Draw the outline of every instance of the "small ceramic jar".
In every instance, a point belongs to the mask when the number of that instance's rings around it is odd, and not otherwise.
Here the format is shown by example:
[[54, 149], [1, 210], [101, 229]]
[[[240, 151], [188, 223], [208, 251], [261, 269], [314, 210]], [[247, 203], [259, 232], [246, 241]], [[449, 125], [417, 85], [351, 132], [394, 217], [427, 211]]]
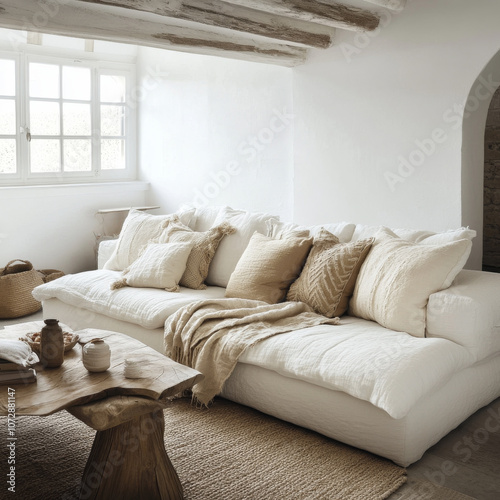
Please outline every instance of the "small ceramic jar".
[[144, 360], [137, 358], [126, 358], [124, 361], [124, 377], [134, 379], [139, 378], [145, 378], [146, 376], [143, 371]]
[[83, 345], [82, 358], [83, 363], [86, 369], [91, 372], [102, 372], [107, 370], [110, 366], [110, 349], [108, 344], [103, 339], [94, 339]]

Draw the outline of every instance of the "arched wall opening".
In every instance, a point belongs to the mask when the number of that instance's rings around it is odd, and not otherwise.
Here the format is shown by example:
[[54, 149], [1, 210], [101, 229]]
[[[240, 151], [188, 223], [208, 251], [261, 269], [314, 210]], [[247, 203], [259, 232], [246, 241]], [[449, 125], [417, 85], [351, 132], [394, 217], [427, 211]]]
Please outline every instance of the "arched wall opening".
[[482, 266], [484, 271], [500, 272], [500, 86], [495, 93], [490, 104], [487, 116], [485, 133], [484, 164], [484, 197], [483, 228], [483, 262]]
[[469, 226], [477, 231], [477, 236], [474, 240], [471, 256], [466, 267], [473, 269], [482, 270], [483, 256], [484, 192], [485, 132], [488, 113], [493, 97], [500, 86], [500, 52], [499, 50], [481, 72], [472, 86], [465, 104], [462, 132], [462, 164], [461, 173], [462, 225]]

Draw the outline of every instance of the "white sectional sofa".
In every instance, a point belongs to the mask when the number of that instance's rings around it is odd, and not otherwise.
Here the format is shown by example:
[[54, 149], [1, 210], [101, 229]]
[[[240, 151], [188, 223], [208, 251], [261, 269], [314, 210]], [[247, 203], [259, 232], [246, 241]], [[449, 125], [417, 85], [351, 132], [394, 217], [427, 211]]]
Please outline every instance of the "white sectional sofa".
[[[426, 450], [478, 409], [500, 396], [500, 275], [461, 269], [467, 258], [474, 232], [466, 228], [439, 234], [403, 229], [392, 230], [405, 242], [399, 250], [400, 240], [377, 227], [340, 223], [305, 228], [279, 221], [271, 215], [236, 211], [223, 206], [182, 211], [179, 216], [193, 231], [202, 232], [226, 220], [237, 230], [221, 239], [209, 268], [206, 289], [196, 290], [181, 286], [180, 292], [168, 292], [162, 289], [126, 286], [112, 291], [111, 285], [122, 277], [121, 270], [105, 269], [117, 256], [120, 240], [102, 242], [99, 251], [99, 269], [64, 277], [36, 288], [33, 295], [43, 302], [44, 317], [56, 318], [75, 329], [90, 327], [117, 331], [132, 336], [162, 352], [165, 321], [179, 308], [196, 300], [225, 297], [225, 289], [254, 232], [259, 232], [271, 238], [304, 237], [307, 233], [317, 237], [323, 227], [344, 243], [374, 238], [373, 245], [360, 268], [348, 313], [340, 317], [340, 325], [323, 325], [276, 335], [253, 346], [244, 353], [222, 391], [224, 397], [390, 459], [403, 466], [417, 461]], [[452, 247], [461, 249], [438, 289], [427, 296], [425, 280], [435, 278], [442, 270], [429, 264], [415, 270], [413, 252]], [[395, 256], [408, 250], [403, 264], [380, 249], [385, 237], [395, 244]], [[406, 308], [414, 299], [413, 292], [425, 301], [416, 314]], [[406, 283], [394, 285], [394, 270], [403, 267]], [[124, 241], [122, 229], [121, 244], [139, 244], [133, 240]], [[391, 328], [394, 323], [403, 327]]]

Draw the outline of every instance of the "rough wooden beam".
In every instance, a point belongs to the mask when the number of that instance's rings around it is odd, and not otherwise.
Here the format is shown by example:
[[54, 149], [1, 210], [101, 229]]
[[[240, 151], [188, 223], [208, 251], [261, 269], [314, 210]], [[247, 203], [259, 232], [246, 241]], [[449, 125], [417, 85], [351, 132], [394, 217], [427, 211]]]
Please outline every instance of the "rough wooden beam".
[[184, 0], [173, 2], [162, 0], [78, 0], [84, 2], [106, 5], [130, 9], [140, 12], [148, 12], [171, 18], [181, 19], [207, 25], [225, 28], [293, 43], [308, 47], [323, 48], [329, 47], [332, 43], [335, 29], [330, 26], [282, 16], [271, 16], [267, 13], [237, 5], [231, 5], [221, 0]]
[[381, 6], [391, 10], [398, 11], [399, 11], [403, 10], [406, 4], [406, 0], [364, 0], [367, 2]]
[[276, 15], [286, 16], [293, 19], [298, 19], [342, 29], [358, 31], [371, 31], [378, 27], [380, 19], [376, 14], [362, 9], [347, 6], [333, 2], [321, 2], [314, 0], [225, 0], [227, 3], [240, 6], [244, 6]]
[[61, 35], [95, 39], [142, 45], [185, 52], [220, 56], [285, 66], [295, 66], [305, 61], [307, 52], [304, 48], [281, 44], [261, 42], [248, 37], [211, 32], [207, 30], [193, 28], [183, 21], [171, 20], [167, 23], [158, 21], [156, 15], [139, 19], [130, 15], [129, 10], [121, 9], [118, 13], [116, 8], [102, 5], [84, 4], [80, 1], [66, 0], [62, 3], [52, 2], [34, 2], [30, 0], [2, 0], [0, 11], [0, 26], [8, 28]]

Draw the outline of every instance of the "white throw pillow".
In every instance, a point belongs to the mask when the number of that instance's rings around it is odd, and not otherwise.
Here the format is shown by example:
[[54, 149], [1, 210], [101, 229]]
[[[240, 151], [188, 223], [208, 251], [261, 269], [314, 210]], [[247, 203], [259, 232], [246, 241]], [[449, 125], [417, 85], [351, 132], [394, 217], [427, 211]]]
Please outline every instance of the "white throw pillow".
[[309, 229], [307, 227], [303, 226], [290, 222], [282, 222], [275, 219], [271, 219], [266, 222], [267, 230], [266, 235], [272, 239], [295, 238], [308, 238], [310, 235]]
[[[121, 271], [131, 265], [138, 257], [140, 253], [152, 239], [159, 238], [164, 230], [163, 226], [164, 222], [170, 219], [175, 214], [161, 215], [152, 215], [131, 208], [127, 217], [124, 222], [117, 244], [110, 258], [104, 265], [103, 269]], [[184, 224], [188, 225], [194, 213], [194, 208], [176, 213]]]
[[463, 227], [454, 230], [450, 230], [445, 232], [439, 233], [433, 233], [423, 238], [417, 240], [419, 243], [432, 245], [437, 244], [442, 244], [460, 240], [461, 239], [467, 239], [471, 240], [477, 235], [476, 231], [472, 230], [467, 227]]
[[418, 337], [424, 337], [426, 328], [426, 307], [430, 295], [450, 286], [453, 280], [464, 265], [470, 253], [472, 243], [467, 238], [441, 245], [424, 245], [403, 240], [388, 229], [384, 228], [377, 233], [371, 250], [361, 268], [349, 306], [349, 314], [366, 319], [375, 321], [385, 327], [398, 331], [403, 331]]
[[179, 288], [178, 284], [186, 268], [186, 263], [192, 248], [192, 244], [186, 243], [154, 243], [148, 245], [145, 250], [139, 258], [135, 260], [133, 264], [123, 272], [123, 278], [111, 285], [111, 289], [116, 289], [126, 286], [144, 288], [162, 288], [171, 292], [177, 292]]
[[[364, 239], [375, 236], [381, 229], [387, 229], [404, 240], [420, 243], [429, 244], [443, 244], [462, 239], [467, 239], [472, 240], [476, 235], [476, 231], [466, 228], [460, 228], [439, 233], [436, 233], [431, 231], [402, 228], [390, 229], [385, 226], [371, 226], [356, 224], [353, 236], [351, 241], [356, 241], [359, 239]], [[331, 233], [331, 230], [327, 228]]]
[[197, 207], [195, 210], [194, 215], [189, 225], [189, 227], [195, 231], [199, 232], [203, 232], [207, 231], [213, 227], [216, 219], [219, 214], [225, 207], [219, 206], [208, 206], [206, 207]]
[[272, 219], [279, 220], [279, 218], [270, 214], [247, 212], [226, 207], [219, 213], [213, 225], [219, 225], [225, 221], [229, 222], [236, 230], [233, 234], [228, 235], [221, 241], [210, 266], [206, 284], [224, 287], [226, 287], [233, 272], [239, 260], [246, 248], [254, 232], [258, 232], [264, 235], [267, 235], [267, 221]]
[[315, 237], [319, 235], [322, 229], [326, 230], [337, 237], [341, 243], [346, 243], [351, 242], [356, 226], [355, 224], [346, 222], [341, 222], [337, 223], [329, 223], [327, 224], [310, 226], [310, 234]]

